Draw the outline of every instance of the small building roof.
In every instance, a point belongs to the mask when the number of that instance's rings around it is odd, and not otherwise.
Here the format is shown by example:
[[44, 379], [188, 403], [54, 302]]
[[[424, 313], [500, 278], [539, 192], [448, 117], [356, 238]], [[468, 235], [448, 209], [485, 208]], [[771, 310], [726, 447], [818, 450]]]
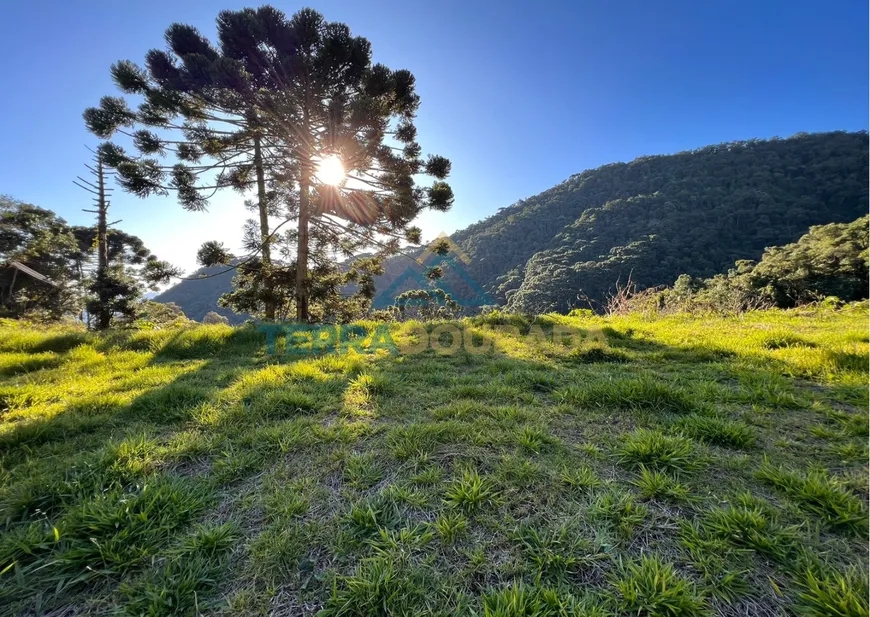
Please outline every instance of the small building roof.
[[5, 263], [3, 266], [16, 269], [42, 282], [56, 287], [57, 285], [47, 277], [41, 274], [21, 263], [13, 260]]

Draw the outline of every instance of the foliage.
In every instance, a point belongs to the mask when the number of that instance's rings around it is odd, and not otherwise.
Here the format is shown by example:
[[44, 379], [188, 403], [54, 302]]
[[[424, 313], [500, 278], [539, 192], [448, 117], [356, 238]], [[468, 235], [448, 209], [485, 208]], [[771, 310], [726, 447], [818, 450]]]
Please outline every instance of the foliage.
[[445, 320], [452, 319], [461, 309], [458, 303], [454, 301], [451, 295], [438, 288], [431, 289], [419, 289], [406, 291], [397, 296], [391, 309], [392, 313], [400, 319], [438, 320]]
[[[669, 156], [645, 157], [627, 164], [615, 164], [574, 176], [561, 186], [513, 207], [473, 228], [477, 235], [463, 234], [458, 242], [475, 262], [483, 261], [482, 249], [500, 257], [486, 260], [487, 268], [509, 269], [512, 265], [524, 266], [523, 281], [507, 301], [509, 310], [531, 313], [568, 309], [589, 300], [600, 303], [616, 282], [630, 275], [640, 289], [670, 283], [683, 273], [698, 277], [711, 277], [739, 259], [757, 259], [765, 247], [796, 241], [811, 225], [848, 222], [868, 212], [868, 185], [859, 179], [868, 175], [867, 133], [854, 133], [798, 134], [789, 139], [759, 140], [722, 144]], [[515, 242], [522, 262], [514, 262], [502, 253]], [[472, 277], [484, 274], [471, 269]]]
[[211, 311], [204, 316], [201, 323], [213, 325], [216, 324], [220, 324], [229, 325], [229, 319], [213, 311]]
[[164, 303], [151, 300], [143, 300], [137, 306], [137, 321], [139, 322], [152, 324], [156, 326], [183, 325], [189, 321], [179, 306], [173, 303]]
[[661, 292], [637, 295], [626, 302], [622, 312], [637, 310], [676, 311], [711, 311], [738, 312], [764, 307], [788, 308], [827, 298], [835, 298], [837, 302], [848, 302], [866, 298], [868, 294], [868, 242], [870, 217], [864, 216], [848, 224], [831, 224], [813, 227], [796, 242], [788, 245], [766, 248], [760, 261], [740, 260], [725, 274], [718, 274], [710, 279], [699, 280], [683, 273], [672, 287]]
[[78, 246], [71, 228], [51, 211], [4, 196], [0, 196], [0, 262], [17, 261], [50, 279], [55, 285], [49, 285], [13, 269], [5, 268], [0, 273], [0, 304], [5, 316], [18, 317], [37, 314], [56, 320], [67, 314], [76, 311], [79, 299], [71, 285], [80, 276], [74, 268], [78, 252]]
[[[372, 63], [370, 42], [352, 34], [345, 24], [327, 21], [314, 9], [302, 9], [290, 17], [268, 4], [260, 8], [222, 11], [218, 16], [216, 46], [192, 27], [175, 23], [166, 30], [167, 51], [150, 50], [144, 69], [126, 60], [112, 66], [112, 78], [123, 93], [143, 101], [135, 112], [122, 97], [102, 97], [99, 106], [84, 111], [87, 127], [101, 138], [129, 134], [140, 155], [130, 155], [119, 145], [111, 142], [100, 149], [106, 163], [116, 170], [123, 188], [142, 197], [174, 191], [185, 209], [203, 211], [214, 191], [229, 188], [257, 197], [246, 204], [259, 215], [245, 224], [243, 243], [249, 254], [238, 259], [243, 266], [234, 280], [235, 291], [223, 297], [224, 306], [270, 319], [295, 313], [297, 320], [341, 321], [365, 308], [373, 292], [372, 277], [379, 273], [382, 256], [396, 252], [402, 239], [418, 243], [421, 231], [410, 224], [423, 209], [448, 210], [454, 195], [446, 182], [451, 162], [440, 156], [423, 157], [413, 120], [420, 102], [412, 73]], [[203, 268], [229, 262], [230, 256], [210, 243], [198, 254]], [[342, 271], [334, 264], [336, 254], [349, 257], [373, 246], [379, 254]], [[336, 160], [348, 178], [320, 179], [320, 163]], [[339, 288], [353, 281], [359, 289], [346, 308]], [[427, 188], [415, 184], [425, 174], [435, 179]], [[295, 229], [283, 228], [287, 222], [296, 222]], [[272, 253], [281, 253], [280, 264]]]
[[[109, 267], [102, 277], [95, 272], [96, 228], [71, 227], [49, 210], [4, 197], [0, 199], [0, 258], [4, 261], [18, 261], [50, 279], [55, 285], [48, 285], [27, 275], [16, 275], [7, 269], [0, 276], [1, 301], [5, 314], [17, 317], [37, 313], [54, 320], [79, 312], [84, 308], [91, 314], [100, 306], [108, 305], [110, 315], [124, 322], [132, 321], [136, 317], [137, 302], [145, 288], [154, 286], [180, 274], [178, 270], [150, 253], [138, 237], [113, 229], [108, 232], [108, 248]], [[9, 296], [13, 275], [15, 279], [14, 293]]]

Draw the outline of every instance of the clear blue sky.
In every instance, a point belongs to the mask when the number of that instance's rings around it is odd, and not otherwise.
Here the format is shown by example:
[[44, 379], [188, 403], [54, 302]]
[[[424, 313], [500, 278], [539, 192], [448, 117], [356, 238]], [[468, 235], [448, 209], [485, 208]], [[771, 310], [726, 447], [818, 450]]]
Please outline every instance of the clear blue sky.
[[[868, 128], [868, 9], [865, 0], [836, 0], [832, 2], [706, 0], [626, 2], [575, 0], [569, 2], [423, 1], [370, 2], [331, 0], [308, 2], [331, 20], [343, 21], [372, 42], [375, 61], [414, 72], [422, 102], [417, 122], [423, 151], [444, 154], [453, 160], [454, 211], [446, 214], [427, 214], [420, 221], [427, 238], [466, 226], [522, 198], [531, 196], [585, 169], [648, 154], [667, 153], [730, 140], [840, 129]], [[163, 47], [162, 33], [172, 21], [190, 23], [212, 38], [218, 10], [259, 4], [186, 0], [48, 2], [6, 3], [0, 25], [0, 136], [0, 192], [55, 210], [72, 223], [89, 224], [92, 216], [82, 212], [88, 197], [71, 183], [89, 155], [84, 146], [97, 143], [82, 125], [81, 111], [105, 94], [116, 93], [108, 75], [111, 62], [124, 58], [141, 63], [148, 48]], [[171, 198], [138, 199], [116, 191], [112, 217], [124, 219], [120, 227], [143, 238], [154, 252], [191, 271], [200, 242], [216, 238], [238, 248], [245, 211], [234, 193], [215, 200], [210, 214], [184, 212]], [[274, 3], [288, 14], [307, 4]]]

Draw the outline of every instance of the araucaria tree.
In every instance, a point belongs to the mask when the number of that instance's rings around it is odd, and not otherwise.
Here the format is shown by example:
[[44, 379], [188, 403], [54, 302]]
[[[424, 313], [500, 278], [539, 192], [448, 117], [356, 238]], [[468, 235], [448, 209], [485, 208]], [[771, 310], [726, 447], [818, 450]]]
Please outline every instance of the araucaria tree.
[[[206, 209], [208, 192], [230, 187], [257, 197], [247, 203], [259, 212], [259, 221], [249, 221], [243, 233], [248, 254], [232, 262], [238, 269], [234, 291], [223, 298], [223, 304], [271, 319], [294, 313], [298, 320], [342, 320], [368, 307], [382, 258], [399, 250], [403, 240], [419, 242], [420, 230], [410, 224], [423, 209], [449, 210], [454, 193], [444, 180], [450, 172], [450, 161], [437, 155], [423, 158], [413, 121], [420, 102], [411, 73], [372, 63], [369, 41], [352, 35], [345, 24], [326, 22], [318, 12], [305, 8], [289, 18], [270, 6], [258, 8], [222, 12], [218, 17], [218, 46], [213, 46], [192, 27], [173, 24], [166, 32], [170, 52], [152, 51], [146, 56], [147, 71], [125, 61], [112, 66], [114, 80], [125, 92], [144, 96], [145, 102], [133, 113], [123, 99], [104, 97], [99, 107], [84, 112], [89, 128], [104, 139], [119, 131], [131, 136], [142, 156], [130, 156], [115, 144], [104, 147], [106, 162], [116, 168], [122, 187], [143, 196], [175, 190], [185, 208]], [[229, 262], [231, 255], [217, 243], [207, 243], [197, 254], [203, 266]], [[337, 262], [368, 250], [371, 255], [340, 268]], [[423, 173], [435, 179], [428, 187], [418, 186], [415, 179]], [[356, 283], [353, 296], [342, 292], [349, 283]], [[138, 123], [160, 131], [133, 130]], [[273, 247], [282, 257], [274, 260]], [[177, 162], [166, 161], [173, 152]]]
[[[118, 315], [127, 320], [132, 319], [143, 287], [147, 286], [156, 290], [156, 285], [168, 283], [170, 279], [181, 275], [181, 271], [151, 254], [140, 239], [118, 230], [108, 229], [115, 224], [108, 221], [110, 188], [107, 184], [107, 173], [103, 164], [103, 153], [95, 152], [93, 166], [86, 165], [93, 181], [86, 180], [80, 176], [73, 183], [93, 195], [94, 210], [84, 209], [97, 215], [96, 229], [85, 227], [73, 227], [72, 231], [79, 245], [79, 250], [75, 257], [78, 280], [86, 285], [84, 296], [89, 317], [94, 316], [96, 329], [107, 330]], [[88, 268], [93, 260], [89, 257], [96, 250], [96, 267]]]

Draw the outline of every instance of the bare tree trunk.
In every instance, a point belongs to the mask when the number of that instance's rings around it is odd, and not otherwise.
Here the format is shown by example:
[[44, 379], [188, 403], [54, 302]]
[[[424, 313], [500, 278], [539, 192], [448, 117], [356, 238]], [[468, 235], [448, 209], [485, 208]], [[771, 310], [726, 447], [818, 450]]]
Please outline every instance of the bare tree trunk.
[[254, 163], [257, 179], [258, 203], [262, 248], [261, 246], [261, 256], [264, 284], [267, 296], [264, 301], [264, 315], [266, 320], [275, 321], [276, 306], [272, 278], [272, 267], [270, 243], [271, 243], [268, 215], [267, 199], [260, 138], [258, 134], [254, 139]]
[[107, 217], [108, 205], [106, 199], [103, 164], [102, 158], [98, 153], [97, 158], [97, 180], [98, 184], [97, 207], [98, 220], [97, 231], [98, 255], [97, 280], [101, 282], [99, 294], [100, 306], [98, 317], [98, 329], [104, 330], [109, 328], [112, 316], [109, 306], [108, 290], [106, 284], [108, 268]]

